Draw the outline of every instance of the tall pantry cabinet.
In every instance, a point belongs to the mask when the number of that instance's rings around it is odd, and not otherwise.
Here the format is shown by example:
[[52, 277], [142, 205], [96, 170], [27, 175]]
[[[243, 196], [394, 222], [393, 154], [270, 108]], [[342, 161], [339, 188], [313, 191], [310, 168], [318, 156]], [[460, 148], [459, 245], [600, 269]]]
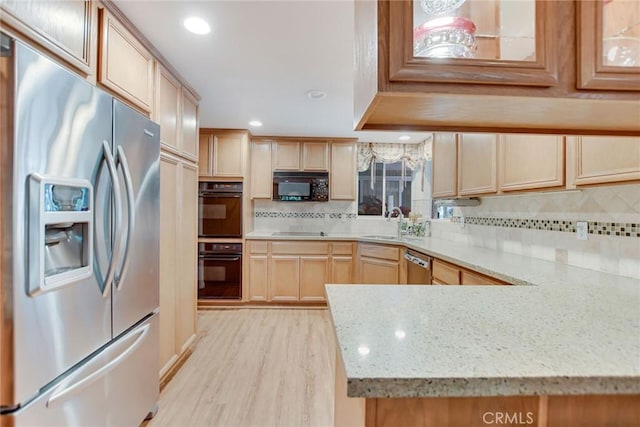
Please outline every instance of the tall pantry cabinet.
[[160, 305], [160, 346], [159, 365], [161, 378], [170, 376], [172, 369], [189, 348], [195, 338], [196, 330], [197, 280], [197, 234], [198, 140], [197, 99], [162, 67], [156, 67], [156, 91], [154, 117], [161, 125], [161, 159], [160, 164], [161, 190]]

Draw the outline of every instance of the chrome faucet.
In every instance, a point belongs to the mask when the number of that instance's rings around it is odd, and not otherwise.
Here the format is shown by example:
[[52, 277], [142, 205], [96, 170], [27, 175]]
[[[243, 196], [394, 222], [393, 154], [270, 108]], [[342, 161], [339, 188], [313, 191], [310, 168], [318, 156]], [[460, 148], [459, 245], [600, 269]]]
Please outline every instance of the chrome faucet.
[[397, 238], [400, 239], [401, 237], [401, 229], [404, 216], [400, 208], [398, 207], [393, 207], [389, 212], [387, 217], [387, 221], [389, 222], [391, 218], [391, 214], [395, 211], [397, 211], [399, 215], [398, 218], [397, 234]]

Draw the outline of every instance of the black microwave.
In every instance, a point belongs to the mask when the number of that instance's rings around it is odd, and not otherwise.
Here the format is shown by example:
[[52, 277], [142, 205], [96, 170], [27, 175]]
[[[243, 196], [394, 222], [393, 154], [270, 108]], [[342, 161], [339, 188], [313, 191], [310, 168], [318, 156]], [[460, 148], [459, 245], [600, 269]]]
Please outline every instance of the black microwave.
[[273, 200], [282, 201], [315, 201], [326, 202], [329, 198], [329, 183], [328, 172], [273, 172]]

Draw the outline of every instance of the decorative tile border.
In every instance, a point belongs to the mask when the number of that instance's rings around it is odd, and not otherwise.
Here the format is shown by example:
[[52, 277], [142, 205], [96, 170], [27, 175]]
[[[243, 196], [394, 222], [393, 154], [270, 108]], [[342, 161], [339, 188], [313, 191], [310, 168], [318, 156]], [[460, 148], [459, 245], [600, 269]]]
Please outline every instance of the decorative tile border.
[[321, 219], [325, 219], [325, 215], [328, 214], [330, 219], [341, 219], [343, 214], [348, 219], [357, 219], [357, 213], [327, 212], [281, 212], [261, 211], [257, 211], [253, 213], [255, 218], [300, 218]]
[[[569, 232], [576, 233], [576, 221], [572, 220], [556, 220], [534, 219], [504, 218], [482, 217], [465, 217], [464, 221], [466, 224], [513, 228]], [[640, 223], [625, 223], [603, 222], [596, 222], [588, 221], [588, 234], [627, 237], [640, 237]]]

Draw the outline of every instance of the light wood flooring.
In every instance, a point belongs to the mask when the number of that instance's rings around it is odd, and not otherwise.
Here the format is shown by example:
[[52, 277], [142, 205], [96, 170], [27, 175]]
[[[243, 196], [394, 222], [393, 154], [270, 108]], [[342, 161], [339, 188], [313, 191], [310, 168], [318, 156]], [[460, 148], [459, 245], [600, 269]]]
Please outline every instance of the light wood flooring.
[[234, 309], [200, 311], [198, 317], [199, 324], [198, 341], [193, 353], [161, 393], [158, 414], [148, 423], [147, 427], [175, 426], [242, 427], [246, 426], [269, 427], [333, 426], [335, 348], [333, 331], [328, 311], [324, 309]]

